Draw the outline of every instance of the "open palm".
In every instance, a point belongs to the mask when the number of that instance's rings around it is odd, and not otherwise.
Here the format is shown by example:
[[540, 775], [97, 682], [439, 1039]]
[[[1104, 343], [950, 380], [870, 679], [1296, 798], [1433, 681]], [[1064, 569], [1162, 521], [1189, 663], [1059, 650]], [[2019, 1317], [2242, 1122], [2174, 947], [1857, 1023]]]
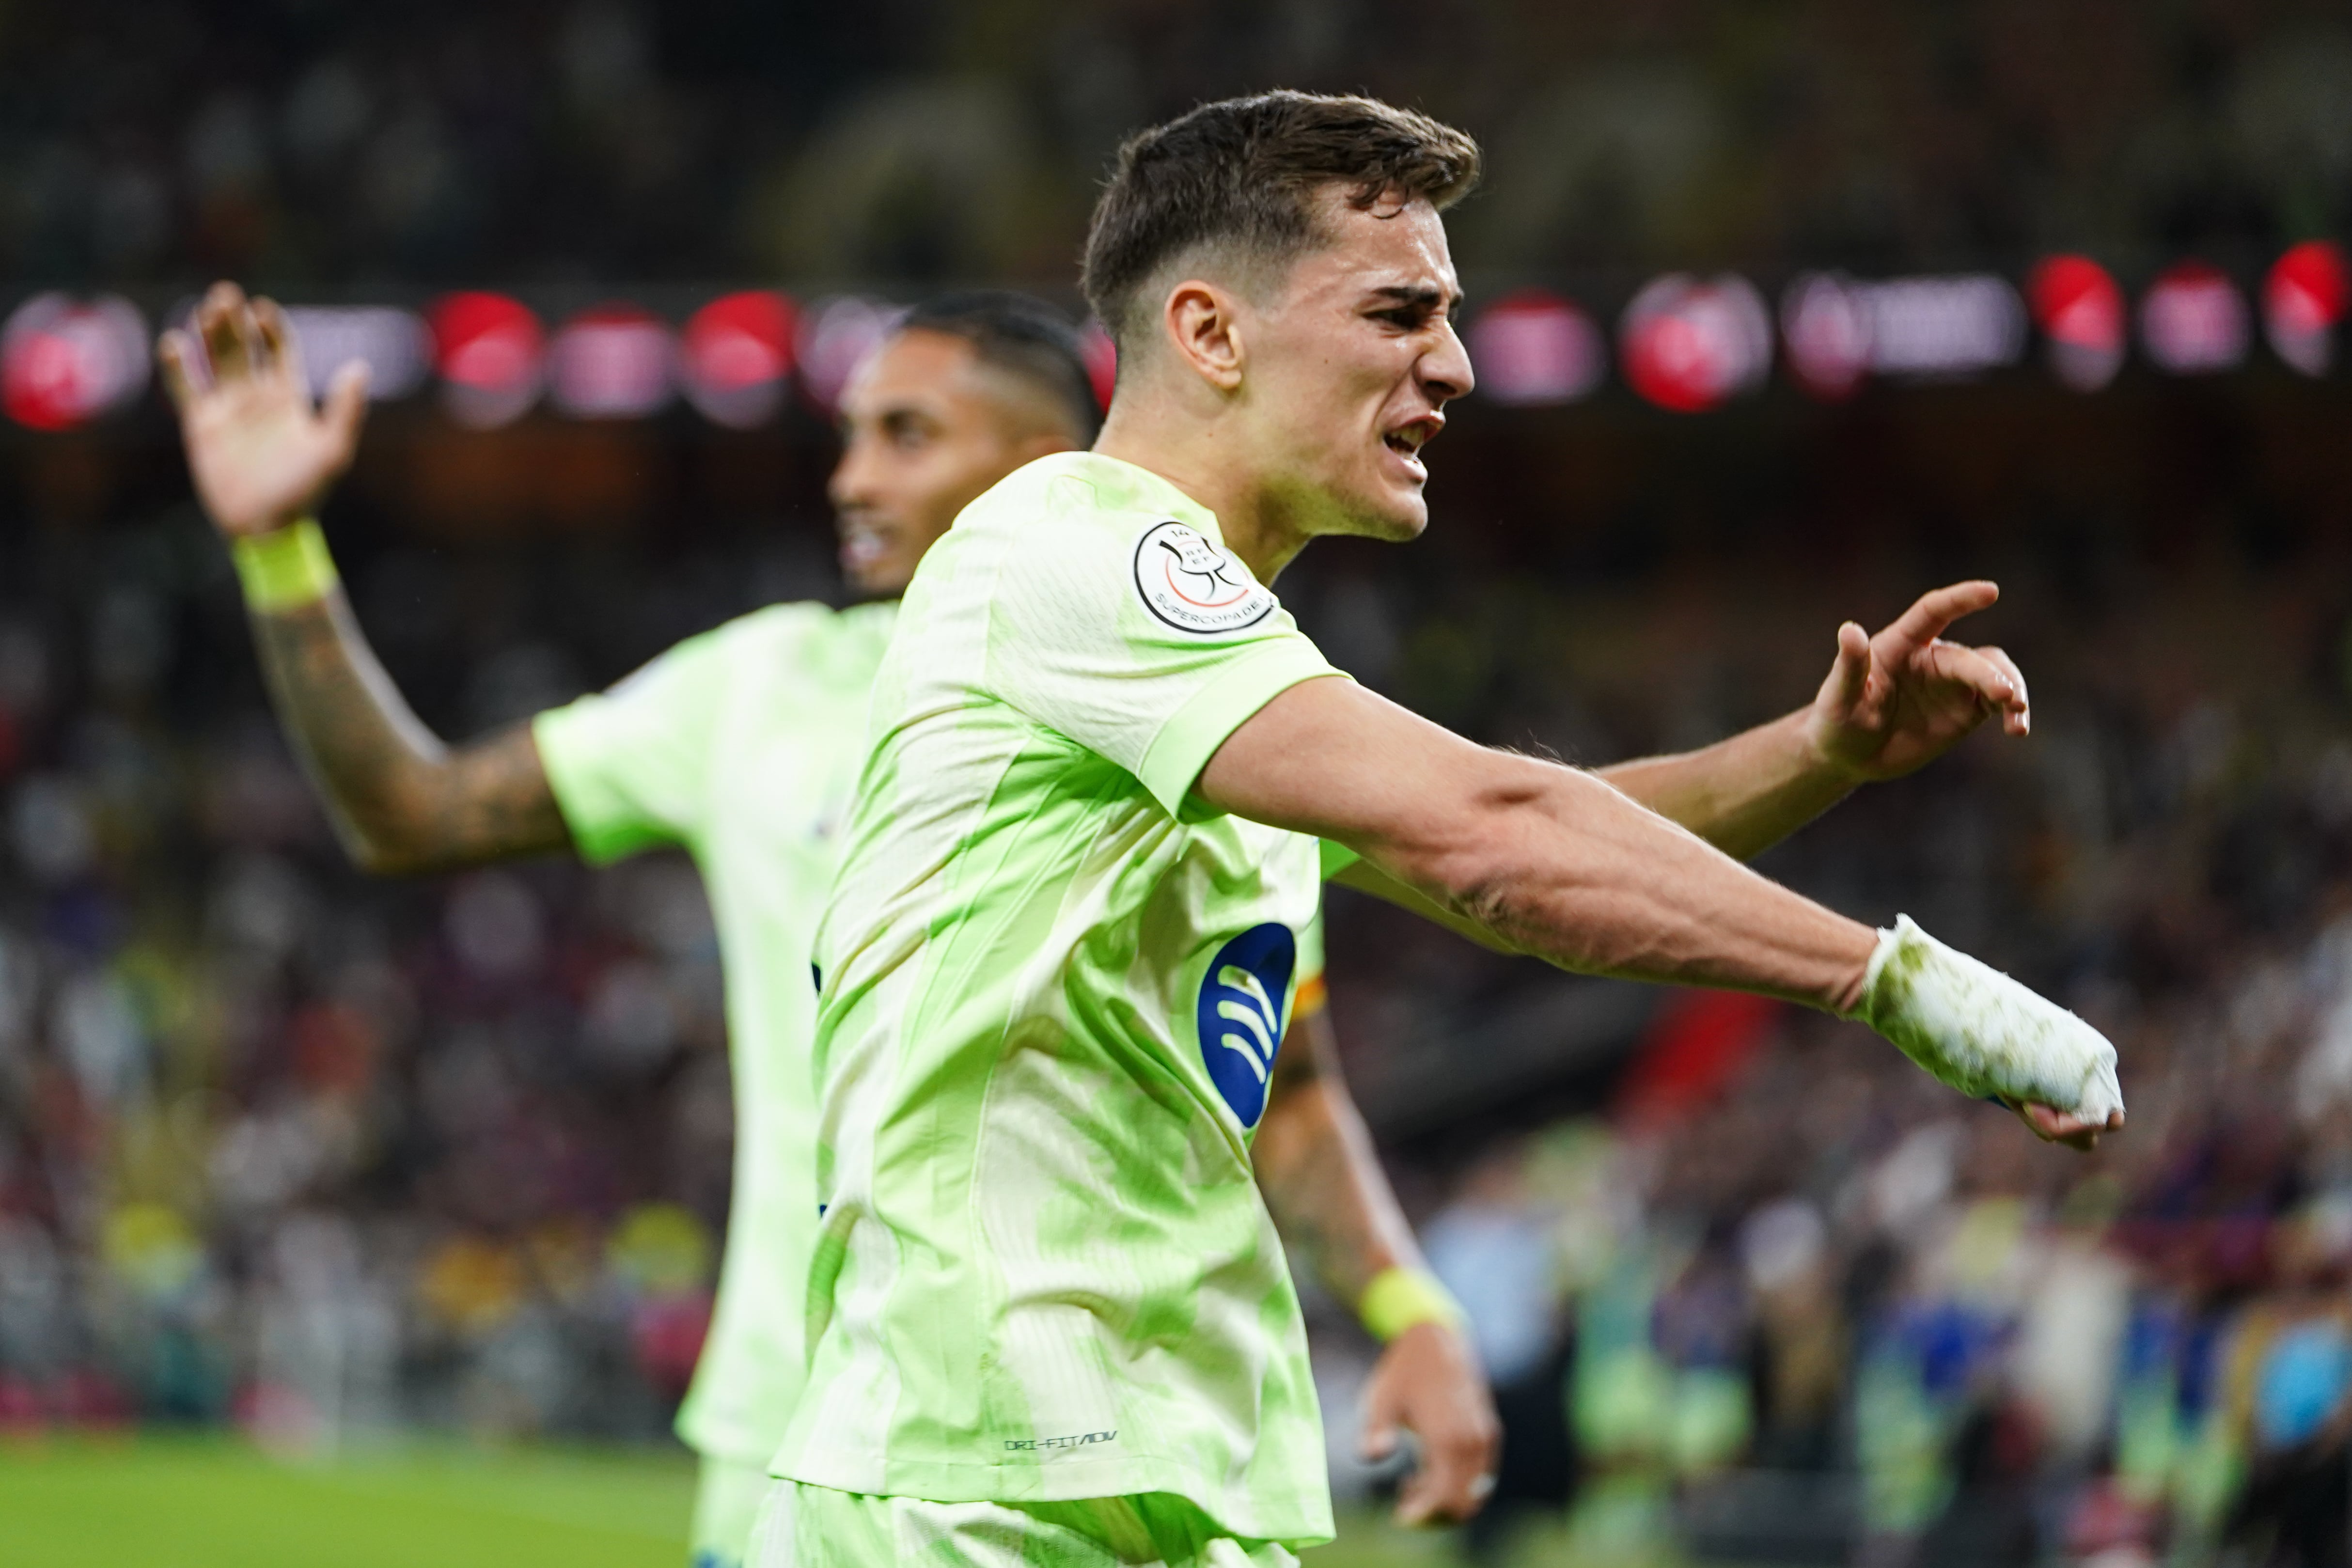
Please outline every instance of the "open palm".
[[1941, 635], [1956, 619], [1989, 607], [2000, 597], [1996, 584], [1978, 580], [1930, 591], [1874, 637], [1853, 621], [1840, 626], [1838, 657], [1812, 705], [1810, 722], [1814, 744], [1830, 763], [1857, 781], [1879, 781], [1905, 775], [1933, 760], [1998, 712], [2008, 734], [2030, 733], [2031, 715], [2026, 683], [2016, 665], [1998, 647], [1972, 647], [1944, 640]]
[[194, 312], [190, 331], [169, 330], [157, 347], [164, 381], [179, 413], [184, 446], [197, 493], [219, 531], [232, 538], [267, 533], [307, 515], [352, 461], [366, 407], [365, 367], [354, 364], [340, 370], [322, 406], [314, 405], [298, 342], [282, 310], [270, 300], [249, 301], [234, 284], [217, 283]]

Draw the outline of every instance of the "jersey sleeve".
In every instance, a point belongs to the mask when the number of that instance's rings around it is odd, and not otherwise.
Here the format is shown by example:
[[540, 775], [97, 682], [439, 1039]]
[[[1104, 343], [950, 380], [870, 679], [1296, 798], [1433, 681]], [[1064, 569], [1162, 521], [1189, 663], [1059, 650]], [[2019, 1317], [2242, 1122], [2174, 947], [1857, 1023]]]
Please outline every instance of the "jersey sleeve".
[[1279, 692], [1305, 679], [1339, 675], [1278, 603], [1232, 553], [1187, 524], [1146, 514], [1085, 513], [1055, 516], [1049, 513], [1005, 542], [993, 584], [985, 682], [993, 694], [1038, 721], [1125, 768], [1173, 816], [1190, 817], [1184, 801], [1202, 767], [1228, 735]]
[[1332, 879], [1360, 860], [1360, 854], [1347, 846], [1333, 840], [1320, 839], [1318, 843], [1320, 874], [1325, 882]]
[[690, 843], [700, 830], [708, 791], [709, 758], [723, 696], [726, 631], [722, 628], [680, 643], [607, 690], [538, 714], [532, 731], [551, 786], [580, 855], [592, 864], [606, 864], [661, 843]]

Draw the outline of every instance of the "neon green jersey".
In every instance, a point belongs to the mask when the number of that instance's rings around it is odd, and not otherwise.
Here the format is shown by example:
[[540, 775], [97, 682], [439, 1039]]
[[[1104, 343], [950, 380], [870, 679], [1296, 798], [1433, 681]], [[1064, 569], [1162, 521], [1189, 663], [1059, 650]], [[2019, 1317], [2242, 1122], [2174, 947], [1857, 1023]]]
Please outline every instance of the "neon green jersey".
[[866, 700], [896, 615], [896, 605], [876, 604], [837, 613], [815, 604], [772, 606], [680, 644], [611, 690], [539, 715], [533, 730], [548, 776], [580, 853], [600, 865], [657, 843], [681, 843], [694, 855], [707, 885], [723, 956], [736, 1123], [732, 1197], [715, 1319], [677, 1426], [688, 1444], [710, 1458], [765, 1466], [804, 1374], [803, 1298], [815, 1214], [809, 1047], [815, 1013], [808, 955], [864, 748]]
[[973, 503], [920, 565], [875, 689], [869, 755], [816, 951], [824, 983], [818, 1026], [819, 1190], [827, 1204], [810, 1284], [811, 1375], [774, 1465], [782, 1476], [842, 1490], [952, 1501], [1034, 1501], [1165, 1492], [1189, 1500], [1234, 1536], [1304, 1543], [1330, 1535], [1323, 1446], [1300, 1318], [1282, 1250], [1253, 1179], [1249, 1151], [1320, 892], [1316, 841], [1209, 811], [1189, 794], [1202, 764], [1236, 726], [1291, 684], [1337, 673], [1222, 542], [1214, 516], [1148, 471], [1087, 453], [1033, 462]]

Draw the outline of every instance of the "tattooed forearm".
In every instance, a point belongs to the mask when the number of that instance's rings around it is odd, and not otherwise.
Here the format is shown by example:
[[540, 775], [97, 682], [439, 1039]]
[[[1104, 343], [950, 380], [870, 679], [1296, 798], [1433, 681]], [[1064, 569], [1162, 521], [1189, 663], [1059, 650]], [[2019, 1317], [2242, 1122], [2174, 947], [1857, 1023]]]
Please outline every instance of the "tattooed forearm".
[[1373, 1279], [1393, 1265], [1419, 1265], [1418, 1250], [1341, 1075], [1327, 1016], [1318, 1011], [1295, 1021], [1277, 1057], [1271, 1100], [1255, 1143], [1255, 1161], [1262, 1194], [1287, 1244], [1303, 1255], [1318, 1279], [1342, 1302], [1352, 1307]]
[[314, 605], [252, 616], [253, 626], [276, 707], [315, 783], [326, 797], [340, 837], [357, 863], [373, 872], [402, 873], [435, 870], [566, 847], [570, 839], [527, 726], [453, 751], [419, 721], [370, 649], [339, 590]]

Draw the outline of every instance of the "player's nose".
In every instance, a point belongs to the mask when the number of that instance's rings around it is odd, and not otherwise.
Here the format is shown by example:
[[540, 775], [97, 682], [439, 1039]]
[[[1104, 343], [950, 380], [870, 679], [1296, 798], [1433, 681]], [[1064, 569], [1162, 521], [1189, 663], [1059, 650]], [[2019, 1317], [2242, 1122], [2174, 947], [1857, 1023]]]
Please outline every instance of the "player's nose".
[[828, 479], [827, 491], [829, 500], [838, 510], [847, 510], [871, 504], [875, 499], [875, 466], [866, 450], [866, 444], [853, 437], [846, 444]]
[[1439, 342], [1422, 360], [1418, 368], [1420, 383], [1435, 407], [1470, 392], [1475, 385], [1475, 373], [1465, 346], [1449, 319], [1444, 323]]

